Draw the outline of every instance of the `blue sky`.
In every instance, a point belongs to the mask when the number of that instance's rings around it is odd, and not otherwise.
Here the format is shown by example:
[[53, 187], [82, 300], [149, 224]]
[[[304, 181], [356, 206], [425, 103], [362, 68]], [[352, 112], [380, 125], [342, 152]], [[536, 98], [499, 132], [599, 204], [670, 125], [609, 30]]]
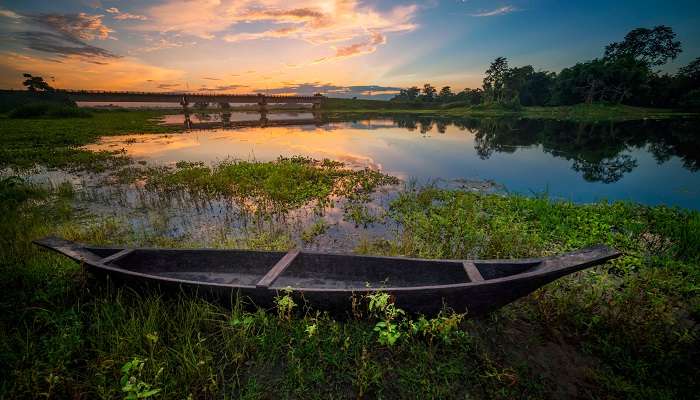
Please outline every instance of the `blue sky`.
[[506, 55], [513, 66], [531, 64], [537, 69], [558, 71], [577, 62], [599, 57], [607, 43], [621, 40], [630, 29], [664, 24], [672, 27], [684, 45], [681, 57], [663, 68], [671, 73], [700, 55], [700, 1], [560, 1], [538, 0], [487, 1], [477, 0], [390, 1], [324, 0], [181, 0], [139, 1], [80, 0], [64, 1], [0, 1], [0, 87], [19, 87], [19, 73], [26, 72], [53, 77], [54, 84], [62, 87], [103, 89], [186, 90], [212, 90], [224, 92], [274, 91], [280, 93], [324, 91], [329, 94], [354, 95], [390, 93], [397, 88], [429, 82], [436, 86], [449, 85], [456, 89], [480, 86], [483, 72], [494, 57]]

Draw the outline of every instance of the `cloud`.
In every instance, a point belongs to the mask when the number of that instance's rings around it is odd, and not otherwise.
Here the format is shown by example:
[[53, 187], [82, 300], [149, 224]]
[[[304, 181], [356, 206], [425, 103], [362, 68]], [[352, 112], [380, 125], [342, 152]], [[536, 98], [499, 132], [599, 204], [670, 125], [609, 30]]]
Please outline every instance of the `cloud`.
[[24, 15], [20, 17], [25, 21], [45, 30], [34, 30], [14, 33], [14, 38], [19, 39], [30, 49], [65, 56], [77, 55], [87, 57], [117, 58], [118, 56], [105, 49], [85, 43], [86, 40], [105, 40], [114, 31], [102, 24], [102, 15], [89, 15], [81, 12], [80, 14], [50, 14]]
[[[326, 59], [345, 58], [375, 52], [380, 45], [387, 43], [387, 33], [408, 32], [417, 28], [414, 19], [419, 7], [415, 5], [396, 6], [386, 9], [379, 9], [372, 5], [356, 0], [333, 0], [322, 2], [314, 0], [202, 0], [195, 2], [191, 0], [168, 0], [164, 3], [150, 8], [146, 12], [150, 21], [143, 29], [166, 32], [179, 32], [208, 39], [219, 37], [228, 42], [286, 38], [302, 40], [315, 45], [342, 43], [332, 48], [336, 53]], [[248, 22], [259, 22], [264, 24], [283, 25], [260, 31], [250, 31], [251, 27], [261, 25]], [[225, 32], [235, 28], [236, 32]]]
[[106, 49], [86, 43], [86, 41], [105, 40], [111, 37], [112, 30], [103, 24], [101, 15], [89, 15], [81, 12], [80, 14], [27, 14], [18, 16], [25, 31], [13, 31], [5, 34], [9, 41], [20, 41], [25, 48], [37, 51], [54, 54], [60, 57], [75, 56], [90, 58], [93, 63], [102, 63], [109, 59], [121, 57]]
[[139, 20], [144, 21], [148, 19], [146, 16], [128, 13], [129, 12], [121, 12], [118, 8], [114, 7], [109, 8], [105, 9], [106, 12], [114, 15], [114, 20]]
[[481, 13], [470, 14], [470, 16], [477, 17], [486, 17], [503, 15], [518, 11], [516, 7], [509, 5], [508, 6], [504, 6], [493, 10], [480, 12]]
[[144, 90], [144, 81], [151, 80], [156, 82], [181, 81], [184, 75], [182, 71], [149, 65], [132, 58], [125, 57], [111, 60], [107, 63], [96, 63], [89, 59], [73, 55], [62, 57], [59, 62], [22, 54], [12, 53], [0, 53], [0, 65], [17, 73], [0, 76], [0, 85], [7, 87], [17, 87], [20, 81], [15, 78], [26, 72], [34, 75], [47, 76], [56, 76], [56, 87], [69, 87], [73, 89], [135, 90]]
[[212, 87], [204, 87], [204, 86], [199, 88], [198, 91], [214, 92], [219, 91], [229, 91], [247, 87], [249, 86], [244, 85], [238, 85], [235, 84], [231, 85], [224, 85]]
[[365, 41], [335, 48], [335, 55], [327, 57], [323, 57], [318, 59], [312, 63], [315, 64], [364, 54], [369, 54], [375, 52], [378, 46], [386, 43], [386, 38], [382, 33], [374, 32]]
[[75, 55], [90, 58], [94, 57], [109, 58], [119, 58], [120, 56], [116, 55], [105, 49], [85, 43], [80, 40], [72, 38], [69, 36], [48, 32], [40, 31], [27, 31], [25, 32], [18, 32], [13, 35], [25, 44], [27, 48], [38, 51], [55, 54], [61, 56], [71, 56]]
[[22, 18], [22, 16], [18, 14], [13, 11], [5, 9], [0, 9], [0, 16], [3, 17], [17, 20]]
[[166, 37], [154, 38], [150, 36], [145, 36], [144, 40], [147, 44], [146, 46], [136, 49], [136, 52], [144, 52], [144, 53], [162, 50], [166, 49], [177, 48], [188, 46], [193, 46], [198, 43], [195, 41], [189, 41], [189, 42], [177, 40], [172, 40]]
[[69, 37], [82, 40], [93, 40], [97, 39], [104, 40], [110, 38], [110, 34], [115, 32], [102, 23], [102, 15], [91, 15], [84, 13], [78, 14], [41, 14], [28, 16], [34, 23]]
[[181, 86], [181, 84], [173, 83], [160, 83], [162, 84], [158, 84], [157, 87], [159, 89], [171, 89], [176, 88]]
[[220, 81], [223, 80], [219, 78], [207, 77], [203, 77], [202, 79], [207, 80], [216, 81]]
[[399, 92], [402, 88], [373, 85], [340, 86], [329, 83], [323, 84], [319, 82], [305, 83], [293, 83], [285, 82], [282, 86], [270, 89], [254, 89], [253, 92], [263, 92], [269, 94], [306, 95], [312, 95], [317, 93], [321, 93], [333, 97], [349, 98], [354, 97], [377, 98], [388, 98]]

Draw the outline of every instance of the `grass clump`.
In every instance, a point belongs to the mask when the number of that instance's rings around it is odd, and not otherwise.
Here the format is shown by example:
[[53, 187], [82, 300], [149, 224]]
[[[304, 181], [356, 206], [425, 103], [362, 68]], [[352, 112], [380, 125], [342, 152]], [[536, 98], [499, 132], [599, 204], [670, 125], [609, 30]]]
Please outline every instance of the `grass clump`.
[[238, 160], [222, 162], [210, 167], [200, 163], [180, 162], [173, 168], [154, 167], [142, 169], [140, 174], [132, 168], [118, 174], [118, 180], [122, 183], [141, 179], [146, 181], [146, 188], [160, 193], [185, 192], [197, 198], [207, 199], [216, 198], [231, 199], [257, 213], [282, 213], [305, 206], [313, 202], [320, 208], [327, 206], [337, 197], [346, 197], [354, 200], [365, 199], [378, 187], [398, 183], [398, 179], [369, 169], [353, 170], [346, 168], [343, 163], [327, 160], [316, 160], [304, 157], [287, 158], [281, 157], [271, 162], [244, 161]]

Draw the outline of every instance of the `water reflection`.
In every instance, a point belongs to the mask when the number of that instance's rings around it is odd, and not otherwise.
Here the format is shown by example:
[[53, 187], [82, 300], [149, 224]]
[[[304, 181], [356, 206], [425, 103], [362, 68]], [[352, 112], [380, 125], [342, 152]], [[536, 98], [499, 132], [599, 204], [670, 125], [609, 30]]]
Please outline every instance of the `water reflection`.
[[316, 112], [302, 112], [270, 113], [264, 112], [225, 112], [212, 114], [207, 112], [184, 113], [180, 122], [180, 115], [176, 116], [167, 116], [163, 122], [167, 124], [182, 124], [186, 130], [207, 130], [244, 127], [251, 126], [260, 127], [275, 126], [298, 125], [320, 125], [322, 121], [320, 114]]
[[[455, 119], [408, 116], [372, 118], [361, 116], [351, 120], [303, 113], [293, 115], [272, 113], [263, 120], [258, 113], [234, 113], [230, 115], [191, 115], [192, 126], [213, 124], [218, 130], [209, 132], [190, 132], [172, 135], [143, 135], [106, 138], [92, 149], [124, 149], [133, 156], [151, 161], [168, 163], [184, 159], [211, 162], [229, 157], [265, 160], [300, 154], [318, 158], [326, 157], [343, 161], [354, 167], [368, 167], [380, 169], [403, 178], [415, 177], [420, 180], [461, 178], [492, 180], [515, 192], [526, 193], [547, 191], [551, 195], [581, 201], [591, 201], [599, 199], [628, 199], [650, 204], [668, 204], [700, 209], [697, 189], [700, 185], [700, 125], [697, 120], [637, 121], [614, 123], [577, 123], [548, 120], [506, 119]], [[168, 116], [167, 123], [185, 123], [187, 116]]]

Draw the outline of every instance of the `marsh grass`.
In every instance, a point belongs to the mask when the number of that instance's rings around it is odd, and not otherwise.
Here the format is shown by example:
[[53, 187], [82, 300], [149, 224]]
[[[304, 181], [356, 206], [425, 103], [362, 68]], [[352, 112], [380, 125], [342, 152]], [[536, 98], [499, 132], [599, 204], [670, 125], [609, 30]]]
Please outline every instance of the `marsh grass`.
[[114, 175], [116, 182], [123, 184], [142, 182], [146, 190], [159, 194], [163, 197], [178, 196], [185, 192], [191, 199], [200, 199], [203, 203], [215, 199], [224, 199], [233, 201], [248, 212], [260, 215], [285, 214], [292, 210], [311, 205], [320, 213], [326, 208], [332, 206], [336, 200], [345, 199], [355, 204], [365, 203], [371, 201], [371, 196], [378, 188], [399, 183], [397, 178], [370, 169], [356, 170], [346, 168], [344, 164], [326, 159], [319, 160], [299, 156], [288, 158], [281, 157], [274, 161], [264, 162], [237, 160], [224, 161], [209, 167], [202, 163], [180, 162], [172, 168], [163, 166], [140, 168], [130, 167], [117, 171]]
[[[338, 321], [296, 300], [293, 308], [280, 292], [280, 309], [252, 309], [245, 299], [233, 298], [222, 306], [187, 295], [164, 296], [157, 292], [141, 293], [94, 279], [73, 262], [38, 249], [29, 242], [50, 232], [89, 243], [197, 247], [202, 242], [170, 236], [162, 215], [153, 214], [150, 229], [141, 228], [122, 218], [87, 215], [72, 207], [81, 191], [64, 184], [48, 189], [31, 185], [17, 178], [6, 178], [0, 185], [0, 274], [0, 371], [0, 398], [123, 398], [125, 386], [163, 398], [500, 398], [692, 398], [698, 389], [698, 319], [700, 315], [697, 233], [699, 213], [659, 207], [651, 208], [625, 203], [580, 205], [537, 198], [478, 194], [427, 187], [408, 187], [385, 211], [398, 227], [395, 238], [365, 243], [362, 252], [441, 258], [512, 257], [552, 254], [602, 242], [624, 251], [624, 258], [562, 279], [483, 319], [467, 319], [448, 310], [434, 318], [404, 316], [379, 292], [357, 302], [356, 313]], [[292, 247], [292, 233], [278, 223], [255, 227], [239, 237], [210, 238], [208, 246], [277, 249]], [[181, 165], [178, 170], [202, 167]]]

